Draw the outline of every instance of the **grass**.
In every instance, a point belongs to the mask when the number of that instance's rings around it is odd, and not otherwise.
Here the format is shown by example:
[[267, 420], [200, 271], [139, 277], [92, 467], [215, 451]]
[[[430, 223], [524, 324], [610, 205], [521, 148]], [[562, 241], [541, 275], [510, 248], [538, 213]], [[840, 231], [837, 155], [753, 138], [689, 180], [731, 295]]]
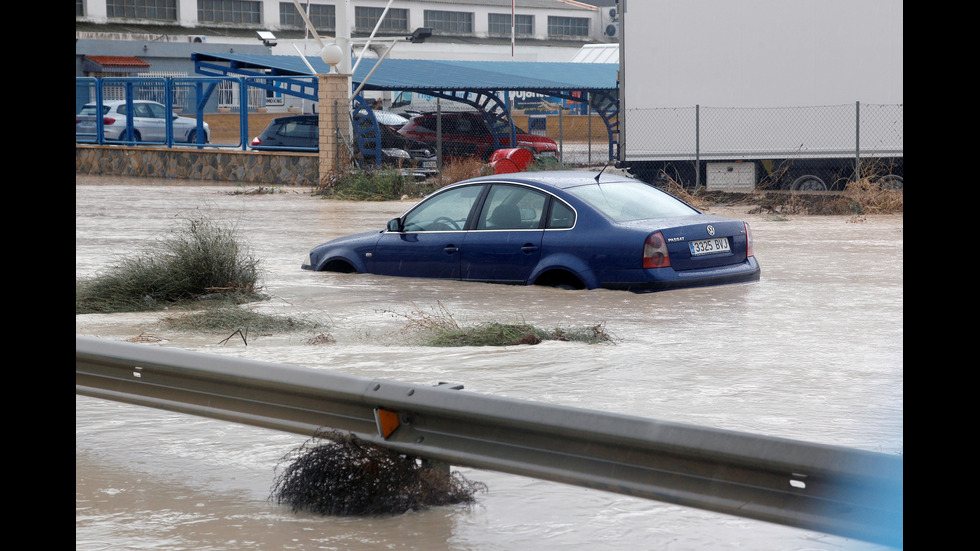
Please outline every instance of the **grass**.
[[446, 185], [474, 177], [491, 173], [488, 165], [476, 159], [468, 159], [447, 163], [439, 174], [418, 182], [413, 176], [403, 174], [397, 170], [385, 170], [367, 171], [358, 169], [335, 173], [328, 176], [312, 194], [333, 199], [357, 201], [388, 201], [408, 199], [419, 199]]
[[[236, 306], [225, 306], [189, 312], [181, 313], [163, 318], [161, 323], [168, 329], [190, 332], [224, 333], [229, 336], [221, 342], [223, 343], [238, 335], [247, 346], [249, 337], [256, 335], [269, 335], [277, 333], [325, 329], [326, 324], [317, 320], [290, 316], [262, 313]], [[334, 342], [333, 336], [322, 332], [308, 340], [308, 344], [326, 344]]]
[[76, 280], [76, 314], [148, 311], [190, 304], [224, 303], [242, 303], [265, 298], [260, 292], [259, 279], [259, 263], [239, 240], [233, 228], [225, 227], [203, 216], [184, 220], [159, 242], [151, 245], [89, 279]]
[[436, 308], [426, 311], [413, 304], [413, 310], [408, 313], [387, 312], [406, 321], [406, 329], [422, 335], [424, 344], [437, 347], [535, 345], [547, 340], [579, 342], [593, 344], [612, 342], [612, 337], [605, 329], [604, 324], [600, 323], [582, 328], [571, 329], [558, 327], [550, 330], [543, 330], [525, 322], [505, 323], [489, 321], [467, 326], [460, 325], [452, 314], [441, 302]]
[[[416, 181], [412, 176], [406, 176], [395, 170], [385, 170], [373, 171], [353, 170], [331, 174], [312, 194], [334, 199], [358, 201], [385, 201], [422, 198], [444, 186], [464, 180], [493, 173], [490, 165], [478, 159], [471, 158], [454, 160], [446, 163], [440, 173], [423, 181]], [[527, 170], [551, 170], [560, 169], [561, 165], [555, 160], [542, 159]]]
[[311, 329], [319, 329], [325, 327], [324, 323], [310, 319], [257, 312], [249, 309], [238, 307], [224, 306], [174, 315], [163, 318], [163, 322], [168, 328], [185, 331], [196, 331], [215, 332], [232, 331], [242, 329], [248, 332], [267, 334], [274, 332], [284, 332]]

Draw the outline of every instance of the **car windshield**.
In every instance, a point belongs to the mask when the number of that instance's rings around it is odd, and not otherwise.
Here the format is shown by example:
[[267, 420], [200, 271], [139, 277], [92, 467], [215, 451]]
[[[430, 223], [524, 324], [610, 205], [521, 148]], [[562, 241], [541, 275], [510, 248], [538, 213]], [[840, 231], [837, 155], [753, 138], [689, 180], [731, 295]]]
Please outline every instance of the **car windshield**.
[[635, 220], [651, 219], [698, 214], [696, 210], [677, 199], [649, 185], [639, 182], [612, 182], [569, 188], [569, 192], [616, 222], [623, 222]]

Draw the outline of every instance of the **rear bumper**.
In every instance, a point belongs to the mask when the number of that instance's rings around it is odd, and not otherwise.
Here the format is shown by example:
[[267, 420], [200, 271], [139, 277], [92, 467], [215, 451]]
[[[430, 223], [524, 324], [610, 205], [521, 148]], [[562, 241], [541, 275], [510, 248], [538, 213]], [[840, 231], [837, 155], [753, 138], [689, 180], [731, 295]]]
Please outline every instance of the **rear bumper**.
[[716, 285], [745, 282], [758, 281], [761, 276], [761, 269], [755, 257], [748, 257], [743, 263], [726, 266], [697, 270], [676, 271], [671, 268], [647, 269], [612, 271], [600, 274], [600, 286], [607, 289], [628, 290], [637, 292], [654, 291], [679, 288]]

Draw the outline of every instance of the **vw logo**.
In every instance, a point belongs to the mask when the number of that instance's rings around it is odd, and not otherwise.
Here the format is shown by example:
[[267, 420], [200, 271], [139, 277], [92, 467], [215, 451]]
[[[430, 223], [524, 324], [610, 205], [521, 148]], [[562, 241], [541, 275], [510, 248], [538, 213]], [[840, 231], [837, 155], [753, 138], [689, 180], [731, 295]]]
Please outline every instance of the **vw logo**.
[[706, 228], [707, 232], [710, 236], [713, 236], [715, 234], [715, 230], [713, 226], [712, 225], [708, 225]]

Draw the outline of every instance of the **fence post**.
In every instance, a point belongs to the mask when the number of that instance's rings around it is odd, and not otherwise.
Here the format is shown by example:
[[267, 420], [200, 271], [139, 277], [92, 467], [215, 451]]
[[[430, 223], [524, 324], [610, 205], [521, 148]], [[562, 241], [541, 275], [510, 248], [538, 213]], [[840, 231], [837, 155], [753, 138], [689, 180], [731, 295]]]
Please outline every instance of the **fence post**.
[[860, 101], [856, 101], [855, 139], [855, 171], [854, 180], [856, 181], [860, 179], [860, 114]]
[[240, 139], [243, 147], [243, 151], [247, 151], [249, 142], [248, 138], [249, 130], [248, 118], [249, 104], [248, 100], [249, 96], [249, 88], [247, 79], [244, 77], [239, 77], [239, 117]]
[[696, 127], [695, 132], [695, 189], [699, 190], [701, 185], [700, 162], [700, 105], [695, 105], [695, 111], [696, 115], [695, 120]]

